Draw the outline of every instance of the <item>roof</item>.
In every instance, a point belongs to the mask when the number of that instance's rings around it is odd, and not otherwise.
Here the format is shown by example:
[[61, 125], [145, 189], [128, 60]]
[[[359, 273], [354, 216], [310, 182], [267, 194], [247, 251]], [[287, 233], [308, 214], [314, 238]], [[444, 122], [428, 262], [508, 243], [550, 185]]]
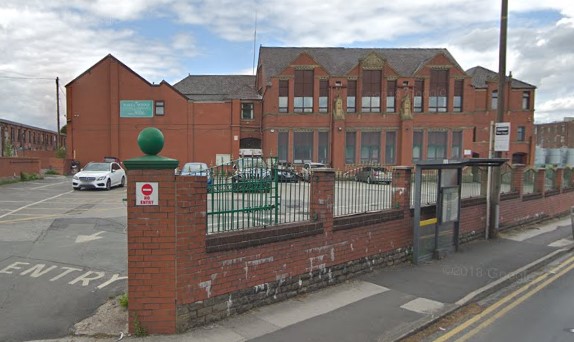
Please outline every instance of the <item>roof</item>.
[[[480, 66], [476, 66], [466, 71], [472, 78], [472, 85], [476, 88], [487, 88], [487, 82], [494, 82], [498, 80], [498, 73]], [[535, 89], [536, 87], [532, 85], [522, 81], [512, 78], [511, 83], [512, 88], [517, 89]], [[506, 80], [509, 81], [510, 77], [506, 76]]]
[[42, 131], [48, 133], [57, 134], [57, 132], [51, 130], [23, 124], [4, 119], [0, 119], [0, 123], [3, 123], [8, 125], [17, 126], [29, 129], [37, 130], [38, 131]]
[[255, 87], [256, 77], [249, 75], [190, 75], [174, 85], [174, 88], [191, 100], [198, 101], [223, 101], [233, 99], [244, 99], [255, 100], [262, 98], [257, 92]]
[[463, 70], [452, 56], [447, 49], [441, 48], [357, 48], [332, 47], [322, 48], [298, 47], [265, 47], [261, 46], [259, 54], [259, 65], [263, 67], [264, 74], [267, 82], [270, 77], [280, 74], [298, 56], [303, 53], [307, 54], [323, 67], [330, 75], [337, 76], [344, 76], [353, 68], [358, 65], [360, 60], [368, 56], [369, 54], [374, 53], [385, 59], [389, 66], [401, 76], [407, 77], [412, 76], [427, 62], [439, 54], [444, 54], [454, 65]]

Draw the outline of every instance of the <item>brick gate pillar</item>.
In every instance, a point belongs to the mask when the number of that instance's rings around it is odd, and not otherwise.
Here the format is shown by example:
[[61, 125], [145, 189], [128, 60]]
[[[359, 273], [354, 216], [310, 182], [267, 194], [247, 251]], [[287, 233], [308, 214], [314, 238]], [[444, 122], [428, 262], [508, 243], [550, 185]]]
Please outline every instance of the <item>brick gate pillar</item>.
[[393, 172], [392, 184], [393, 194], [393, 199], [392, 208], [401, 208], [405, 210], [410, 210], [411, 200], [411, 193], [412, 167], [401, 166], [395, 168]]
[[138, 135], [138, 143], [145, 156], [124, 161], [127, 171], [128, 186], [127, 191], [128, 210], [127, 215], [128, 269], [129, 329], [131, 333], [169, 334], [176, 332], [176, 276], [177, 238], [175, 205], [176, 201], [176, 177], [173, 172], [178, 165], [178, 160], [157, 156], [163, 146], [163, 134], [157, 128], [146, 128]]
[[514, 164], [512, 165], [511, 184], [511, 191], [515, 191], [520, 193], [521, 195], [523, 192], [523, 187], [524, 175], [525, 165], [521, 164]]
[[544, 194], [544, 193], [546, 189], [545, 184], [546, 170], [542, 168], [536, 170], [535, 178], [534, 183], [534, 192], [536, 193], [540, 193]]
[[335, 173], [333, 169], [329, 168], [323, 168], [319, 169], [315, 169], [311, 178], [310, 195], [310, 219], [313, 221], [321, 221], [324, 225], [323, 227], [325, 234], [330, 234], [333, 230], [334, 202]]

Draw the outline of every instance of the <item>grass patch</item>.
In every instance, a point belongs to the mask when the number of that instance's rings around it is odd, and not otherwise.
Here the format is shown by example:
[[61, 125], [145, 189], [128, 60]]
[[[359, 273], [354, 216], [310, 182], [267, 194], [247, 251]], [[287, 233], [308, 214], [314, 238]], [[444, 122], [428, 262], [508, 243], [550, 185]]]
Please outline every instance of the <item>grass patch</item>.
[[44, 174], [47, 175], [59, 175], [59, 173], [57, 171], [52, 169], [47, 169], [49, 170], [46, 170]]
[[0, 185], [3, 185], [16, 183], [20, 181], [19, 179], [13, 178], [6, 178], [4, 179], [0, 179]]
[[118, 301], [121, 307], [123, 307], [125, 309], [129, 308], [128, 307], [128, 295], [126, 294], [124, 294], [119, 297]]
[[41, 179], [41, 176], [37, 174], [31, 173], [21, 172], [20, 175], [20, 181], [29, 181]]

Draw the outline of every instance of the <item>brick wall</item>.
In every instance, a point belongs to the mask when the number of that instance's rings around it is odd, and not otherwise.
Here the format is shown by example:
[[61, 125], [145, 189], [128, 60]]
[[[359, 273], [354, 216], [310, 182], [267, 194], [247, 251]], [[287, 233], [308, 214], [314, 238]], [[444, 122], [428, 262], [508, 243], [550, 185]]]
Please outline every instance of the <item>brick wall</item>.
[[40, 174], [40, 163], [39, 159], [33, 158], [2, 157], [0, 157], [0, 178], [9, 177], [19, 177], [21, 172], [36, 174]]
[[[398, 169], [393, 181], [395, 192], [393, 209], [349, 217], [333, 217], [334, 172], [327, 170], [315, 173], [311, 182], [310, 221], [236, 232], [206, 235], [206, 180], [201, 177], [176, 177], [171, 170], [160, 171], [148, 170], [128, 171], [128, 293], [130, 300], [130, 329], [133, 333], [136, 320], [150, 333], [159, 334], [182, 332], [191, 327], [201, 325], [263, 305], [269, 304], [340, 282], [377, 267], [409, 261], [411, 256], [413, 217], [410, 207], [410, 168]], [[564, 189], [556, 193], [543, 193], [525, 196], [515, 192], [501, 196], [500, 221], [503, 228], [567, 212], [574, 199], [574, 193]], [[485, 226], [486, 202], [485, 198], [463, 199], [461, 206], [460, 241], [465, 242], [484, 236]], [[159, 206], [135, 206], [135, 182], [159, 182]], [[422, 219], [434, 215], [434, 207], [426, 207], [421, 215]]]

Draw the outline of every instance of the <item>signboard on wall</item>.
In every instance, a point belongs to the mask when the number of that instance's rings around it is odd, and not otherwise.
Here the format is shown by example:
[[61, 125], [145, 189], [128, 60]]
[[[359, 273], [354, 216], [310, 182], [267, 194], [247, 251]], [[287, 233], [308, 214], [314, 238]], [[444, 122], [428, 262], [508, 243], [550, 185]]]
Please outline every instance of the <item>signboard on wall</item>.
[[153, 117], [153, 100], [120, 100], [120, 117], [127, 118], [140, 118]]
[[158, 205], [158, 182], [136, 182], [136, 206], [151, 206]]
[[500, 123], [496, 123], [494, 133], [495, 131], [494, 147], [494, 151], [499, 152], [505, 152], [509, 151], [510, 145], [510, 122], [502, 122]]

